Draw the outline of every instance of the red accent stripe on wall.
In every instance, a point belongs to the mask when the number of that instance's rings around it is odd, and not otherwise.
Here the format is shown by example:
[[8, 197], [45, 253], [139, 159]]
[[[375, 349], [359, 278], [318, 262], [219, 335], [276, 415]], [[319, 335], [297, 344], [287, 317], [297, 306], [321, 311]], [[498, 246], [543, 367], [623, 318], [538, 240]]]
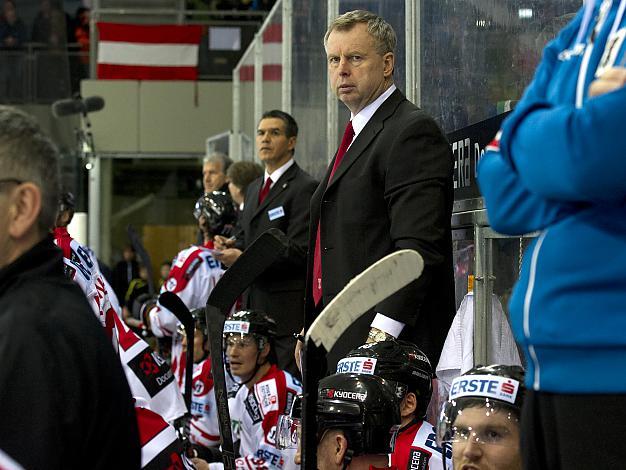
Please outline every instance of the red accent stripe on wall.
[[155, 66], [134, 66], [126, 65], [104, 64], [101, 63], [97, 65], [97, 75], [98, 79], [116, 79], [139, 80], [197, 80], [198, 74], [197, 67], [185, 67], [179, 66], [175, 67]]
[[282, 43], [282, 24], [270, 24], [265, 30], [263, 34], [263, 43]]
[[198, 25], [141, 25], [98, 22], [99, 41], [108, 41], [138, 43], [167, 44], [199, 44], [201, 39], [202, 31], [202, 26]]

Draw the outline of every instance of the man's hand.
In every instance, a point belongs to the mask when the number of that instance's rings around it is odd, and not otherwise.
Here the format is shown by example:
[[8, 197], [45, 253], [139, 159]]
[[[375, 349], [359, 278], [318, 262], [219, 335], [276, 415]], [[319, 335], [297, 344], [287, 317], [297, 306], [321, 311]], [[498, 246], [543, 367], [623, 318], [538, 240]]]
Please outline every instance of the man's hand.
[[[301, 361], [302, 357], [302, 350], [304, 346], [304, 342], [300, 340], [297, 340], [296, 343], [294, 354], [294, 358], [297, 366], [301, 374], [302, 374], [302, 366]], [[300, 336], [304, 336], [305, 332], [303, 327], [300, 333]]]
[[221, 251], [214, 251], [214, 257], [228, 267], [232, 266], [234, 263], [242, 253], [242, 251], [236, 248], [228, 248]]
[[366, 339], [366, 344], [392, 340], [396, 339], [394, 336], [379, 329], [372, 326], [370, 330]]
[[233, 247], [235, 243], [235, 239], [231, 238], [229, 238], [219, 235], [218, 235], [214, 237], [214, 241], [215, 249], [222, 251]]
[[591, 83], [589, 89], [589, 97], [599, 96], [616, 90], [626, 85], [626, 68], [622, 67], [614, 67], [609, 69], [600, 77]]

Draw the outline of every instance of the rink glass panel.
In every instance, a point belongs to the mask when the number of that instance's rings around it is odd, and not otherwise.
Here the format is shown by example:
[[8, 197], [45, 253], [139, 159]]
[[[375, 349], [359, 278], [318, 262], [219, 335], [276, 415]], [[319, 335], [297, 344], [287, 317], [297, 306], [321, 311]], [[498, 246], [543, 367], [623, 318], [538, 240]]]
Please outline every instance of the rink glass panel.
[[526, 0], [495, 1], [423, 0], [420, 2], [421, 46], [416, 52], [421, 74], [421, 106], [436, 119], [446, 132], [457, 130], [492, 117], [502, 112], [519, 100], [525, 88], [531, 81], [543, 48], [572, 18], [581, 5], [581, 0], [535, 1], [530, 3]]
[[327, 6], [325, 1], [302, 1], [294, 0], [293, 8], [292, 61], [292, 113], [299, 126], [299, 134], [295, 157], [297, 162], [316, 179], [320, 179], [327, 166], [328, 156], [326, 141], [326, 100], [328, 85], [326, 78], [326, 60], [322, 42], [326, 29]]

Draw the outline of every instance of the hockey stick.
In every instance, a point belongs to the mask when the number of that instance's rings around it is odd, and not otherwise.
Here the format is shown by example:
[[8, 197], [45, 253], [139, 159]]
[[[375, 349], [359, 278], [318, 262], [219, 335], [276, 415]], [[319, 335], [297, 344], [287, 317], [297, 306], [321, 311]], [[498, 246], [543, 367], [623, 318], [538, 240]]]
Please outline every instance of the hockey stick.
[[235, 468], [235, 456], [225, 379], [222, 336], [226, 316], [241, 294], [268, 268], [285, 254], [289, 248], [290, 241], [280, 230], [270, 229], [258, 237], [240, 256], [234, 264], [225, 272], [212, 291], [207, 301], [206, 313], [211, 353], [211, 360], [216, 402], [218, 410], [219, 423], [222, 440], [222, 453], [224, 466], [226, 470]]
[[420, 277], [424, 266], [423, 257], [415, 250], [400, 250], [382, 258], [351, 280], [333, 299], [316, 318], [306, 332], [305, 341], [306, 346], [303, 374], [304, 383], [303, 404], [303, 438], [302, 469], [316, 469], [316, 423], [317, 385], [320, 378], [319, 365], [324, 359], [325, 355], [330, 352], [341, 335], [357, 320], [380, 302]]
[[195, 322], [189, 310], [182, 300], [174, 293], [167, 291], [159, 294], [159, 303], [168, 310], [171, 311], [182, 324], [184, 328], [187, 341], [186, 354], [185, 379], [184, 399], [189, 413], [191, 413], [191, 396], [194, 352], [194, 342]]
[[150, 294], [154, 294], [155, 290], [152, 264], [151, 259], [148, 253], [145, 249], [141, 240], [138, 234], [133, 226], [129, 224], [127, 227], [127, 234], [132, 245], [135, 251], [138, 255], [140, 260], [147, 270], [148, 274], [148, 289]]

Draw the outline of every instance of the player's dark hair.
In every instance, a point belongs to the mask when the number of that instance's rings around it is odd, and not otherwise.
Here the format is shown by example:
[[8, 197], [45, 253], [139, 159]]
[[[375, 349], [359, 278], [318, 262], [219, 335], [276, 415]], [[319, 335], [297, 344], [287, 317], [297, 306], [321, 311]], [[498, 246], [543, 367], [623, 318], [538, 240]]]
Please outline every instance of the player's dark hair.
[[298, 133], [298, 126], [294, 118], [289, 114], [283, 111], [274, 109], [276, 110], [272, 110], [264, 112], [260, 120], [271, 118], [279, 119], [283, 121], [285, 125], [285, 133], [288, 138], [293, 137], [297, 137]]

